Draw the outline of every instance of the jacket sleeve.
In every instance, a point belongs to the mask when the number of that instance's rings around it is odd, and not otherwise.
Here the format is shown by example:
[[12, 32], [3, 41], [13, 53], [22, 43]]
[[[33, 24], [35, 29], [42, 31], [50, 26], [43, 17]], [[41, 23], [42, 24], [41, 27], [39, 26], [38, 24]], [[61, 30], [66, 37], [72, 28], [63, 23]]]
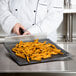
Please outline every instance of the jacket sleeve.
[[16, 18], [17, 17], [13, 16], [13, 14], [9, 11], [9, 7], [8, 6], [9, 0], [0, 0], [0, 24], [5, 32], [8, 34], [11, 34], [11, 31], [13, 27], [16, 23], [20, 23], [19, 22]]
[[[48, 12], [45, 18], [42, 22], [37, 25], [32, 26], [31, 28], [28, 29], [28, 31], [30, 31], [32, 34], [35, 34], [35, 33], [42, 33], [43, 32], [43, 33], [46, 33], [49, 34], [55, 30], [57, 30], [58, 27], [59, 27], [60, 24], [60, 25], [63, 19], [63, 0], [51, 0], [52, 2], [50, 2], [48, 7]], [[48, 0], [49, 2], [50, 0]], [[37, 32], [36, 30], [38, 30]], [[36, 28], [36, 30], [35, 29]], [[38, 29], [37, 29], [38, 28]]]

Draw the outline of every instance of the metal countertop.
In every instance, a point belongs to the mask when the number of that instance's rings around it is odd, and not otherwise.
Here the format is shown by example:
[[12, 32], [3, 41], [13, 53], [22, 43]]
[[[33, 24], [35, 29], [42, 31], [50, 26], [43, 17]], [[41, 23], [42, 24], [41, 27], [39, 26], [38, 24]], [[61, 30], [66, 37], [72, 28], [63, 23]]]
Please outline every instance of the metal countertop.
[[66, 61], [57, 61], [44, 63], [34, 64], [30, 65], [22, 66], [17, 65], [9, 56], [9, 54], [5, 48], [3, 44], [0, 44], [0, 72], [6, 72], [4, 73], [9, 72], [76, 72], [76, 43], [63, 43], [59, 42], [61, 43], [57, 43], [58, 45], [73, 55], [72, 60]]

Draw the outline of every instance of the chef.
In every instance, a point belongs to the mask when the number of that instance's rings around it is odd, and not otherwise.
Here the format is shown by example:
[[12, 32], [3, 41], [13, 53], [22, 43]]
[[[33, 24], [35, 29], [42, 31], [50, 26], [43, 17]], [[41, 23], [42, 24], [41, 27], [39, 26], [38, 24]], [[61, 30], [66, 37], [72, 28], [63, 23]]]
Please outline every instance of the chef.
[[10, 34], [14, 33], [18, 35], [22, 34], [20, 33], [20, 29], [26, 32], [23, 33], [23, 35], [27, 35], [31, 34], [31, 35], [35, 34], [46, 33], [48, 37], [54, 41], [58, 40], [57, 39], [57, 33], [56, 31], [57, 29], [60, 25], [63, 19], [63, 0], [0, 0], [0, 24], [5, 32], [8, 34]]

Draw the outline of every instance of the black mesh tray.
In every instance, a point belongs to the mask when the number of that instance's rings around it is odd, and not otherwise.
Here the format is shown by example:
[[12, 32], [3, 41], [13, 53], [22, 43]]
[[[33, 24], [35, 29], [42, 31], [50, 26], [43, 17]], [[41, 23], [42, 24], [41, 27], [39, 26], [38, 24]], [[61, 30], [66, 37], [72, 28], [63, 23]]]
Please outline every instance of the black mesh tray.
[[66, 60], [71, 58], [71, 55], [67, 52], [55, 44], [55, 43], [48, 39], [40, 39], [39, 42], [42, 42], [47, 41], [47, 43], [50, 43], [55, 45], [56, 47], [57, 48], [61, 50], [64, 54], [63, 55], [57, 54], [59, 55], [53, 55], [51, 58], [43, 59], [40, 61], [31, 61], [28, 63], [26, 59], [21, 58], [15, 55], [15, 54], [12, 50], [12, 48], [17, 44], [15, 43], [5, 43], [4, 45], [8, 51], [10, 55], [13, 59], [18, 65], [24, 65], [38, 63], [49, 62], [53, 61], [57, 61]]

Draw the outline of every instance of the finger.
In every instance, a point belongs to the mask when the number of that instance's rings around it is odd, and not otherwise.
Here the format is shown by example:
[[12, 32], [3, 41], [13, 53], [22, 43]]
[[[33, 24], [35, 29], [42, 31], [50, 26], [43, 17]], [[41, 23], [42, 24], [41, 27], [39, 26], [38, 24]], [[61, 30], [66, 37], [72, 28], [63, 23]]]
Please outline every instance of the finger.
[[28, 31], [27, 30], [28, 34], [32, 34]]
[[30, 35], [30, 32], [26, 31], [23, 35]]
[[16, 34], [19, 35], [20, 35], [19, 28], [16, 29]]

